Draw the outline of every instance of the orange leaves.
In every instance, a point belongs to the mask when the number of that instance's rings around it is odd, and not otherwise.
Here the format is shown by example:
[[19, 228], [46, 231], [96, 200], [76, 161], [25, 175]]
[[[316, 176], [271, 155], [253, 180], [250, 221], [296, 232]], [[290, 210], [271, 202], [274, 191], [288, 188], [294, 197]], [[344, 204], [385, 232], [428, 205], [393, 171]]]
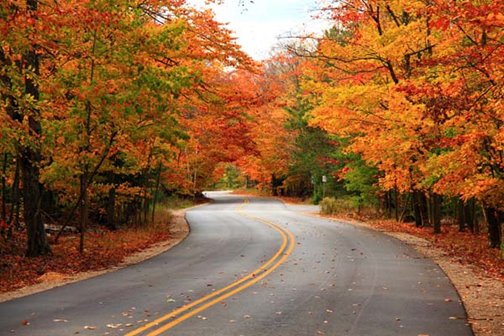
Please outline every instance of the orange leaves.
[[438, 0], [428, 5], [420, 1], [356, 1], [339, 3], [331, 10], [339, 22], [320, 42], [315, 53], [308, 53], [310, 60], [308, 65], [304, 65], [302, 87], [314, 106], [309, 124], [320, 127], [334, 135], [349, 138], [347, 152], [358, 153], [367, 163], [381, 169], [380, 185], [385, 189], [397, 188], [405, 192], [415, 189], [432, 189], [441, 194], [478, 199], [485, 203], [503, 206], [501, 181], [504, 164], [502, 157], [502, 125], [504, 118], [501, 112], [502, 87], [504, 51], [496, 41], [503, 36], [501, 24], [504, 5], [498, 1], [479, 3], [469, 1], [458, 4]]

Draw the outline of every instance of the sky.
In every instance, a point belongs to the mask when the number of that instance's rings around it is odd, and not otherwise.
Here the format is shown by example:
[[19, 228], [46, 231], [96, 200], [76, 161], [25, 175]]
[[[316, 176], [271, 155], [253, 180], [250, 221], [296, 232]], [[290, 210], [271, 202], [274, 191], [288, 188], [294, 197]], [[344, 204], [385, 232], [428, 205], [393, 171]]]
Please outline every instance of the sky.
[[[245, 52], [255, 59], [260, 60], [268, 58], [273, 48], [278, 47], [279, 43], [286, 42], [285, 36], [299, 35], [306, 33], [319, 33], [328, 27], [328, 23], [320, 20], [314, 20], [312, 16], [316, 13], [317, 0], [253, 0], [253, 4], [249, 0], [245, 0], [245, 7], [239, 5], [239, 0], [224, 0], [224, 3], [218, 6], [212, 6], [218, 22], [228, 23], [229, 29], [235, 32], [235, 36]], [[192, 0], [188, 2], [201, 6], [205, 0]]]

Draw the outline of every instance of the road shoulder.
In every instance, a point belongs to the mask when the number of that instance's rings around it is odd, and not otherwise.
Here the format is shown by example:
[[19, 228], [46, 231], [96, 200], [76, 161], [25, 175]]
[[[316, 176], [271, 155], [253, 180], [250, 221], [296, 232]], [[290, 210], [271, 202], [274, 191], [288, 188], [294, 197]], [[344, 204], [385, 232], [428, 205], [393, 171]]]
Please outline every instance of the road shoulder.
[[501, 281], [485, 275], [479, 272], [469, 265], [462, 264], [426, 239], [402, 232], [392, 232], [377, 228], [367, 223], [354, 220], [350, 220], [324, 216], [312, 213], [304, 213], [307, 215], [344, 223], [369, 229], [381, 232], [400, 240], [410, 246], [423, 255], [438, 264], [453, 284], [460, 296], [466, 310], [468, 316], [468, 320], [476, 336], [500, 335], [504, 335], [504, 285]]

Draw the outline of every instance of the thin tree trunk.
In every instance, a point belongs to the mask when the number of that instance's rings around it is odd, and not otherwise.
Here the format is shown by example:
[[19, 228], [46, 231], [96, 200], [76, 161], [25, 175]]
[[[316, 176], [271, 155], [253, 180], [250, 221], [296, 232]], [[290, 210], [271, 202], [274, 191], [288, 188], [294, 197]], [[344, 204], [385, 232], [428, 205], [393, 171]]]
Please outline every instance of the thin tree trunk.
[[143, 205], [143, 219], [142, 224], [146, 224], [148, 223], [149, 207], [149, 203], [148, 190], [146, 186], [144, 190]]
[[465, 231], [467, 222], [465, 208], [466, 210], [466, 205], [463, 200], [459, 198], [458, 200], [457, 198], [457, 219], [459, 228], [459, 232], [463, 232]]
[[152, 209], [152, 213], [151, 222], [154, 223], [155, 219], [155, 214], [158, 196], [159, 189], [160, 183], [160, 178], [162, 166], [161, 162], [159, 162], [158, 165], [156, 175], [156, 181], [155, 188], [153, 196]]
[[485, 207], [484, 209], [488, 226], [488, 233], [489, 247], [494, 248], [500, 248], [501, 244], [501, 230], [502, 212], [492, 207]]
[[399, 222], [403, 222], [411, 202], [411, 195], [412, 195], [411, 193], [405, 195], [406, 199], [405, 198], [403, 209], [400, 214], [399, 218]]
[[[113, 131], [110, 136], [108, 145], [102, 155], [102, 156], [90, 175], [89, 175], [87, 183], [89, 185], [91, 185], [95, 176], [99, 170], [106, 158], [114, 141], [117, 132]], [[79, 207], [82, 201], [84, 196], [82, 192], [80, 192], [79, 197], [77, 201], [74, 205], [57, 235], [56, 236], [54, 242], [57, 243], [60, 236], [64, 230], [68, 225], [73, 217], [76, 211]]]
[[421, 204], [421, 192], [415, 190], [413, 193], [413, 207], [415, 219], [415, 226], [417, 227], [421, 227], [423, 223], [422, 224]]
[[[16, 211], [16, 207], [18, 210], [20, 207], [19, 203], [20, 195], [20, 179], [21, 171], [20, 158], [21, 157], [17, 156], [13, 183], [12, 186], [12, 190], [11, 199], [12, 197], [11, 209], [9, 219], [9, 224], [10, 222], [11, 224], [15, 217], [14, 215]], [[19, 217], [17, 217], [17, 220], [19, 220]]]
[[433, 231], [436, 235], [437, 234], [441, 233], [441, 206], [442, 198], [439, 194], [435, 193], [433, 193], [432, 198], [432, 215]]
[[466, 227], [468, 227], [470, 231], [474, 233], [475, 231], [475, 203], [476, 203], [474, 199], [470, 199], [464, 206], [464, 216]]
[[388, 218], [392, 218], [392, 190], [388, 190], [386, 193], [386, 199], [385, 197], [386, 202], [386, 206], [387, 216]]
[[6, 203], [6, 178], [7, 168], [8, 154], [4, 152], [3, 159], [2, 174], [1, 179], [2, 197], [1, 210], [1, 214], [0, 218], [5, 224], [7, 221], [7, 215], [6, 210], [7, 212]]
[[423, 192], [419, 192], [419, 202], [422, 220], [422, 225], [425, 226], [431, 226], [429, 214], [429, 210], [428, 201], [426, 194]]
[[8, 220], [8, 224], [9, 228], [8, 237], [12, 237], [12, 232], [14, 228], [19, 229], [20, 227], [19, 219], [20, 211], [20, 187], [19, 189], [20, 181], [20, 160], [18, 155], [16, 162], [14, 179], [12, 187], [12, 199], [10, 215]]
[[84, 254], [84, 245], [85, 233], [87, 226], [88, 217], [89, 209], [88, 186], [88, 173], [84, 172], [81, 176], [80, 181], [80, 193], [83, 195], [80, 208], [80, 229], [79, 252]]
[[116, 193], [116, 189], [114, 185], [109, 191], [108, 195], [107, 206], [107, 227], [111, 230], [115, 230], [118, 228], [117, 227], [115, 219]]
[[399, 219], [399, 195], [397, 188], [394, 189], [394, 195], [395, 215], [395, 219], [398, 223]]

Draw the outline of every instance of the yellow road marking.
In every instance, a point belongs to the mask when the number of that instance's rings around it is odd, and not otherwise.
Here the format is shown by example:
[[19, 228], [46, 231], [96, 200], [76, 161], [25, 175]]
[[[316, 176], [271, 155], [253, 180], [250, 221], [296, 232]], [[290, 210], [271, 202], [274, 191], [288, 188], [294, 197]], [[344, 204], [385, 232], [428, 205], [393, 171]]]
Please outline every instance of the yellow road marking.
[[[183, 306], [149, 323], [126, 334], [125, 336], [134, 336], [154, 327], [171, 318], [173, 318], [202, 303], [202, 305], [182, 315], [148, 334], [148, 336], [155, 336], [160, 334], [200, 312], [248, 288], [264, 278], [285, 262], [295, 247], [295, 238], [293, 234], [273, 223], [258, 217], [249, 215], [243, 212], [242, 208], [249, 202], [246, 198], [243, 203], [238, 207], [237, 211], [243, 216], [260, 222], [269, 226], [279, 233], [282, 239], [282, 243], [280, 247], [270, 259], [260, 267], [238, 280], [189, 304]], [[274, 263], [269, 269], [267, 268]]]

